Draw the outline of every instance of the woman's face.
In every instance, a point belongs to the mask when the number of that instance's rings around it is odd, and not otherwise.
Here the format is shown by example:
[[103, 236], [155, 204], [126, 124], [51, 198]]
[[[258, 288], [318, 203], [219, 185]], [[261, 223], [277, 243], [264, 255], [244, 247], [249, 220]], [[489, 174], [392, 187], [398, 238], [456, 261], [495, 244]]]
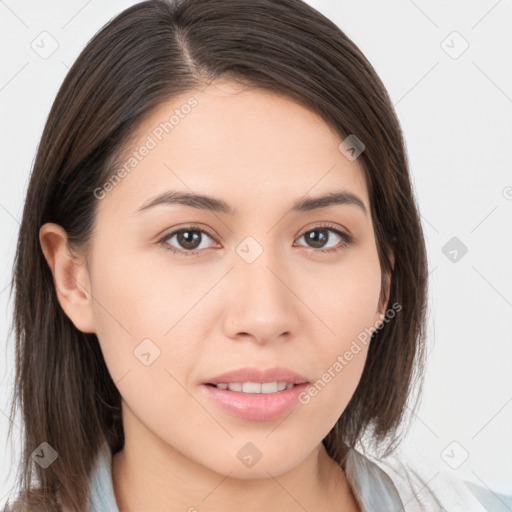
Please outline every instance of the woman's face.
[[[97, 190], [98, 213], [88, 270], [91, 316], [109, 370], [122, 396], [127, 444], [133, 435], [142, 447], [177, 454], [217, 472], [245, 479], [280, 474], [298, 465], [319, 445], [345, 409], [358, 384], [365, 363], [368, 346], [358, 341], [359, 350], [354, 349], [354, 339], [380, 321], [381, 273], [370, 213], [368, 192], [358, 160], [348, 159], [337, 146], [343, 141], [315, 114], [290, 100], [258, 89], [247, 90], [225, 81], [202, 90], [192, 90], [160, 106], [138, 131], [138, 139], [132, 142], [118, 179]], [[326, 383], [316, 393], [299, 395], [294, 389], [257, 395], [207, 386], [217, 375], [244, 368], [265, 370], [278, 367], [290, 370], [311, 384], [300, 387], [301, 393], [318, 381]], [[313, 209], [292, 207], [296, 202], [340, 192], [356, 196], [363, 203], [343, 202]], [[189, 200], [188, 204], [151, 201], [170, 192], [214, 197], [217, 201]], [[267, 374], [259, 380], [290, 381], [288, 376]], [[334, 230], [350, 235], [348, 242]], [[233, 405], [222, 405], [224, 399]]]

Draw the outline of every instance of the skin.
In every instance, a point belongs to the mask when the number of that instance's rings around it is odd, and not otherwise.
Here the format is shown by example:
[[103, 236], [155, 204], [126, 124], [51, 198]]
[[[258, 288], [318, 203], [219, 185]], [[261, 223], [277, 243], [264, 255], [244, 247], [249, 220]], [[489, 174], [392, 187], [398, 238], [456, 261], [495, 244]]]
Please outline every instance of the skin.
[[[337, 148], [342, 139], [318, 115], [287, 98], [268, 92], [219, 81], [202, 90], [191, 90], [160, 106], [140, 127], [131, 151], [140, 147], [154, 128], [193, 95], [199, 103], [98, 203], [97, 224], [88, 261], [70, 255], [64, 230], [56, 224], [45, 224], [40, 231], [40, 243], [53, 274], [59, 302], [78, 330], [96, 333], [110, 373], [122, 396], [125, 448], [113, 457], [113, 484], [120, 512], [151, 511], [251, 511], [359, 510], [342, 468], [329, 457], [321, 442], [344, 411], [359, 382], [369, 347], [360, 344], [363, 349], [306, 405], [296, 404], [290, 414], [273, 421], [246, 421], [223, 410], [203, 393], [200, 385], [210, 377], [240, 367], [286, 366], [315, 383], [366, 327], [378, 325], [385, 310], [387, 290], [381, 289], [381, 273], [371, 217], [355, 205], [343, 204], [306, 212], [288, 212], [296, 199], [344, 189], [358, 196], [370, 212], [368, 192], [358, 160], [350, 161]], [[220, 197], [239, 211], [236, 216], [179, 205], [160, 205], [135, 215], [140, 205], [170, 188]], [[158, 239], [192, 223], [216, 236], [201, 234], [196, 256], [181, 256], [164, 249]], [[343, 239], [329, 230], [324, 244], [312, 245], [304, 235], [325, 222], [353, 235], [355, 241], [336, 253], [321, 253], [320, 248], [340, 247]], [[249, 235], [264, 249], [251, 265], [237, 254], [236, 247]], [[160, 349], [160, 356], [147, 366], [134, 356], [134, 350], [147, 337]], [[251, 441], [263, 455], [251, 468], [241, 463], [236, 453]], [[164, 243], [186, 253], [183, 239], [174, 236]]]

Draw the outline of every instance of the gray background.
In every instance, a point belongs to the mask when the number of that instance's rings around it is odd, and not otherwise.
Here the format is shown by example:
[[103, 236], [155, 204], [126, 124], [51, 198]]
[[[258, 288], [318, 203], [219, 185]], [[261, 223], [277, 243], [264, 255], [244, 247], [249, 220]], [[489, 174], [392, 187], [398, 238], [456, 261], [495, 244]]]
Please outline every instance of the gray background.
[[[414, 186], [420, 207], [428, 249], [430, 278], [429, 362], [422, 403], [414, 417], [413, 427], [400, 450], [403, 457], [432, 467], [432, 478], [440, 469], [501, 492], [512, 493], [512, 339], [510, 327], [512, 316], [511, 228], [512, 212], [512, 58], [512, 0], [488, 1], [358, 1], [309, 0], [311, 4], [333, 20], [360, 47], [375, 68], [391, 95], [404, 131]], [[13, 376], [13, 340], [6, 337], [12, 314], [8, 285], [28, 177], [47, 114], [66, 73], [88, 40], [112, 17], [136, 1], [72, 1], [0, 0], [0, 36], [1, 180], [0, 201], [1, 261], [0, 276], [1, 336], [6, 358], [0, 359], [0, 503], [10, 487], [14, 473], [7, 474], [17, 458], [18, 442], [7, 444], [8, 408]], [[51, 55], [40, 54], [52, 50], [52, 45], [59, 45]], [[14, 432], [19, 432], [20, 418]]]

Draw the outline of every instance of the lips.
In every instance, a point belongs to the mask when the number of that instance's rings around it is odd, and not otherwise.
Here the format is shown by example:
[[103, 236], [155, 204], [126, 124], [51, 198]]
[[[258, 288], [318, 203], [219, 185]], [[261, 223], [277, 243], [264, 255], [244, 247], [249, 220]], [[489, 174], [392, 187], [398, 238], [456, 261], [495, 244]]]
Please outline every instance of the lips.
[[216, 385], [221, 383], [225, 384], [234, 383], [242, 383], [246, 382], [261, 383], [284, 382], [291, 384], [297, 385], [309, 382], [307, 378], [287, 368], [281, 367], [276, 367], [265, 369], [260, 369], [252, 367], [246, 367], [227, 372], [208, 379], [203, 382], [205, 384]]
[[[241, 392], [229, 389], [222, 389], [211, 383], [205, 383], [200, 386], [201, 392], [207, 399], [212, 401], [217, 406], [231, 415], [249, 421], [271, 421], [279, 418], [288, 413], [299, 404], [299, 397], [309, 385], [309, 383], [295, 384], [289, 383], [289, 387], [283, 390], [274, 392], [247, 392], [243, 391]], [[224, 374], [210, 380], [228, 379], [228, 374]], [[276, 377], [261, 377], [261, 373], [255, 377], [259, 379], [274, 378]], [[239, 379], [241, 373], [236, 373], [234, 378]], [[299, 380], [296, 376], [292, 380]], [[289, 373], [287, 378], [292, 379]], [[257, 385], [261, 387], [264, 383]]]

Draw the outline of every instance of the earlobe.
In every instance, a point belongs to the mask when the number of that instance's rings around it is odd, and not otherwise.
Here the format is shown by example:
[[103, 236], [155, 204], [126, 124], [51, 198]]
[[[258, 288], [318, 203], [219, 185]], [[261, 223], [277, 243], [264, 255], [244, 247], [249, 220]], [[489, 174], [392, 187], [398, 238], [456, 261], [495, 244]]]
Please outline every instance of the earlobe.
[[[379, 303], [378, 311], [376, 313], [376, 322], [382, 324], [384, 320], [389, 300], [391, 283], [391, 273], [387, 273], [382, 277], [381, 297]], [[390, 250], [387, 254], [391, 264], [393, 270], [395, 261], [393, 252]]]
[[95, 333], [95, 326], [89, 276], [84, 260], [71, 252], [68, 245], [67, 233], [59, 224], [47, 223], [40, 228], [39, 235], [40, 245], [53, 277], [53, 281], [58, 301], [66, 315], [80, 331], [87, 333]]
[[381, 313], [379, 313], [376, 317], [375, 325], [376, 329], [380, 329], [384, 322], [385, 316], [385, 314]]
[[391, 265], [392, 269], [394, 270], [395, 260], [394, 254], [392, 250], [390, 248], [388, 255]]

